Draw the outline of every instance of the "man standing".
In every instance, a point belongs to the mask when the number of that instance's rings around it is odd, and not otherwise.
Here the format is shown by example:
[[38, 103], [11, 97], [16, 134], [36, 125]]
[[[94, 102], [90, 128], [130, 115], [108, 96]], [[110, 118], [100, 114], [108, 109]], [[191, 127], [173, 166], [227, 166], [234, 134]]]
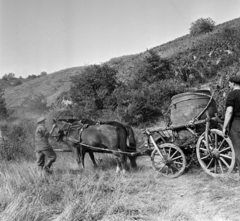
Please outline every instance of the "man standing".
[[[49, 135], [49, 133], [45, 125], [45, 120], [47, 120], [43, 117], [40, 117], [37, 121], [38, 125], [35, 132], [35, 150], [37, 158], [37, 164], [40, 169], [46, 171], [47, 173], [51, 173], [50, 169], [52, 165], [56, 160], [56, 154], [51, 146], [48, 141]], [[48, 159], [47, 163], [45, 163], [46, 157], [48, 158]]]
[[232, 90], [228, 95], [226, 103], [226, 107], [225, 118], [223, 127], [222, 131], [225, 136], [226, 136], [227, 127], [229, 127], [229, 135], [232, 142], [236, 157], [236, 162], [238, 166], [239, 176], [240, 174], [240, 71], [236, 74], [231, 76], [229, 80], [229, 86]]

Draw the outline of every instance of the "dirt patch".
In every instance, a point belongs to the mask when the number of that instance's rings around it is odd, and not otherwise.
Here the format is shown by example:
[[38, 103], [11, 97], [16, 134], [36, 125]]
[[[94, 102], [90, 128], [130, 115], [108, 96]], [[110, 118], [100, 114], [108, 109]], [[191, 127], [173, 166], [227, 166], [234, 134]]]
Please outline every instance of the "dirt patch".
[[[205, 173], [200, 166], [197, 165], [189, 169], [189, 171], [177, 178], [171, 179], [164, 177], [156, 172], [155, 177], [158, 177], [159, 184], [155, 191], [155, 195], [160, 197], [158, 198], [162, 200], [164, 199], [168, 209], [164, 217], [156, 217], [152, 220], [162, 220], [181, 221], [179, 220], [188, 221], [226, 221], [224, 220], [233, 221], [240, 220], [240, 178], [236, 172], [234, 172], [227, 177], [223, 178], [214, 178]], [[149, 168], [149, 172], [152, 173], [150, 158], [145, 157], [137, 161], [140, 167], [144, 165]]]
[[169, 180], [164, 177], [164, 182], [169, 185], [165, 185], [166, 191], [169, 195], [167, 204], [168, 203], [171, 216], [168, 220], [180, 220], [203, 221], [207, 221], [211, 220], [216, 221], [221, 221], [226, 220], [233, 221], [240, 220], [240, 211], [239, 213], [240, 205], [240, 197], [239, 193], [240, 189], [240, 185], [238, 174], [232, 174], [227, 178], [222, 179], [218, 178], [213, 178], [202, 172], [198, 169], [185, 174], [178, 178]]

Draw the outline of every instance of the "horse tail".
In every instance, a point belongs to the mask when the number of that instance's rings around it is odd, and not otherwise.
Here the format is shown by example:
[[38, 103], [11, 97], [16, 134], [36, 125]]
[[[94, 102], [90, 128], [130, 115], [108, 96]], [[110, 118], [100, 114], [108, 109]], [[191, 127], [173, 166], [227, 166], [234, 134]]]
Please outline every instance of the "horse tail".
[[125, 127], [127, 131], [128, 136], [129, 146], [128, 148], [131, 150], [134, 150], [135, 152], [136, 148], [136, 141], [133, 129], [129, 125], [125, 125]]

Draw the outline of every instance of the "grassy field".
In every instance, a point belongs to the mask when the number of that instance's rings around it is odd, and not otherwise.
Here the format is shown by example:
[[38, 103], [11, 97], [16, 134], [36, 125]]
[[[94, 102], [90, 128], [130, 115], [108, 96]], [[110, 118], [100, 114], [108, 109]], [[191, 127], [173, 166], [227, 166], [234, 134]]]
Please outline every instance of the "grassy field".
[[206, 220], [228, 220], [233, 221], [240, 220], [239, 211], [240, 194], [239, 178], [236, 173], [232, 173], [229, 177], [218, 179], [210, 177], [203, 172], [200, 168], [193, 168], [179, 178], [173, 179], [168, 179], [161, 176], [150, 168], [151, 164], [149, 157], [138, 157], [138, 169], [133, 171], [131, 170], [126, 174], [115, 175], [115, 161], [111, 156], [101, 154], [97, 155], [99, 165], [99, 169], [94, 169], [87, 156], [86, 161], [86, 169], [83, 173], [77, 168], [77, 164], [71, 153], [58, 153], [58, 158], [53, 168], [54, 172], [52, 175], [44, 175], [39, 172], [33, 162], [18, 162], [0, 163], [0, 221], [81, 221], [102, 220], [106, 221], [139, 220], [143, 220], [156, 221], [161, 220], [172, 221], [187, 220], [191, 221]]

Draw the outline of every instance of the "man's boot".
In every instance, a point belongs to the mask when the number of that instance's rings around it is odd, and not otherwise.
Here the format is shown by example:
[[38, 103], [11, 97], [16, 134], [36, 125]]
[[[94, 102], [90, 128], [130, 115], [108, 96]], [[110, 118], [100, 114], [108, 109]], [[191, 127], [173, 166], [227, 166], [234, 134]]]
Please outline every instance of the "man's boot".
[[44, 171], [49, 174], [52, 174], [52, 172], [46, 164], [43, 168]]

